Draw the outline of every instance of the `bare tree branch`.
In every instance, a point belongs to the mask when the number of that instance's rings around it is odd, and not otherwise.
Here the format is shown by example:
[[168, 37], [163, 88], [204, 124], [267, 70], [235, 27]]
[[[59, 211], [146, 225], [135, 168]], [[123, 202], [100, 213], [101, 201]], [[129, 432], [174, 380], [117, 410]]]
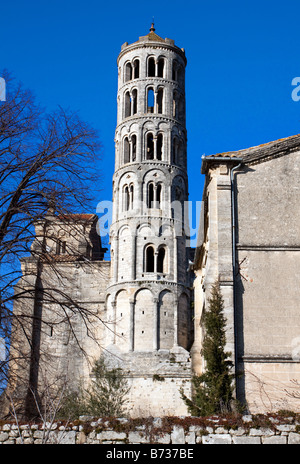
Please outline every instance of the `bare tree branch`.
[[[9, 340], [12, 360], [26, 366], [30, 354], [32, 367], [39, 358], [40, 343], [34, 339], [32, 330], [42, 330], [50, 323], [41, 310], [41, 304], [56, 307], [59, 315], [52, 325], [67, 324], [79, 348], [84, 352], [73, 321], [75, 315], [81, 318], [88, 335], [93, 337], [92, 326], [96, 318], [100, 324], [105, 323], [88, 305], [77, 300], [68, 285], [59, 287], [45, 279], [50, 273], [57, 282], [67, 282], [68, 276], [62, 263], [75, 262], [80, 266], [94, 266], [101, 254], [101, 243], [94, 248], [91, 256], [86, 256], [77, 244], [88, 244], [84, 220], [77, 224], [75, 214], [95, 210], [94, 195], [100, 191], [101, 177], [99, 166], [101, 146], [97, 132], [76, 114], [60, 108], [49, 114], [36, 104], [33, 94], [15, 82], [10, 73], [2, 72], [7, 84], [7, 101], [0, 105], [0, 337]], [[59, 225], [61, 231], [72, 229], [77, 240], [66, 246], [65, 255], [58, 260], [53, 249], [59, 242], [52, 229], [54, 223]], [[38, 402], [37, 386], [32, 374], [27, 387]], [[7, 376], [7, 360], [0, 364], [0, 381]], [[26, 342], [27, 349], [20, 343], [20, 339]], [[17, 303], [18, 311], [12, 311]], [[53, 250], [48, 251], [50, 242]]]

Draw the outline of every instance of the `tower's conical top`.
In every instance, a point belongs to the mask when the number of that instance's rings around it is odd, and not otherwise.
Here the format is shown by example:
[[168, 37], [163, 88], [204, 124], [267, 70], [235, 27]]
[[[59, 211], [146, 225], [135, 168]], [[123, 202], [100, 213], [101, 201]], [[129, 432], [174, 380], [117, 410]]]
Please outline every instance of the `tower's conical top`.
[[163, 42], [165, 41], [162, 37], [158, 36], [155, 32], [154, 22], [152, 22], [149, 32], [149, 33], [146, 37], [151, 41], [159, 41]]
[[[118, 58], [120, 59], [124, 52], [128, 51], [128, 47], [132, 48], [133, 46], [140, 45], [144, 46], [145, 43], [150, 43], [151, 47], [153, 44], [154, 46], [158, 45], [159, 47], [159, 43], [166, 44], [169, 46], [174, 47], [182, 54], [183, 52], [183, 57], [185, 61], [186, 61], [184, 49], [180, 49], [176, 46], [175, 45], [174, 40], [167, 38], [164, 39], [155, 32], [156, 31], [155, 27], [154, 18], [153, 19], [148, 34], [144, 36], [140, 36], [138, 41], [128, 44], [128, 42], [126, 42], [122, 45], [121, 49], [121, 53]], [[157, 44], [154, 43], [156, 42]]]

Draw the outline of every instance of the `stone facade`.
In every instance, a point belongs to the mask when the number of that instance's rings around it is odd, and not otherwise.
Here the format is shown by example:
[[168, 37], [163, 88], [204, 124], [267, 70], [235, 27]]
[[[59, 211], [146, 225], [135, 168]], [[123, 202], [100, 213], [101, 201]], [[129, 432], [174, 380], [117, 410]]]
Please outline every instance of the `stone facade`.
[[298, 231], [300, 226], [299, 201], [300, 136], [294, 136], [242, 151], [214, 155], [203, 159], [202, 170], [206, 177], [203, 199], [203, 212], [195, 263], [196, 274], [195, 289], [196, 325], [194, 366], [200, 372], [202, 368], [202, 361], [198, 354], [201, 347], [201, 315], [207, 304], [210, 287], [218, 277], [225, 302], [228, 348], [232, 353], [237, 375], [237, 397], [246, 402], [251, 411], [267, 411], [283, 409], [299, 409], [299, 400], [289, 395], [298, 388], [293, 381], [300, 381], [300, 367], [299, 348], [300, 344], [299, 285], [300, 244]]
[[[113, 178], [113, 212], [110, 234], [111, 262], [104, 261], [100, 238], [97, 234], [96, 215], [76, 215], [60, 218], [50, 211], [47, 217], [36, 225], [36, 238], [32, 247], [32, 256], [23, 260], [23, 277], [15, 289], [21, 293], [24, 288], [31, 288], [34, 297], [25, 301], [20, 297], [15, 304], [15, 315], [27, 315], [26, 341], [22, 335], [23, 327], [16, 335], [23, 346], [24, 367], [14, 365], [13, 359], [19, 356], [12, 351], [10, 388], [20, 400], [25, 394], [18, 379], [38, 390], [44, 377], [59, 389], [62, 381], [66, 381], [71, 389], [81, 382], [84, 386], [90, 382], [91, 370], [94, 361], [103, 355], [108, 366], [122, 368], [130, 386], [129, 407], [131, 415], [187, 414], [187, 409], [180, 395], [181, 387], [190, 396], [191, 363], [189, 350], [193, 341], [193, 335], [190, 288], [193, 276], [188, 270], [188, 256], [191, 251], [187, 248], [188, 222], [183, 205], [188, 198], [185, 110], [185, 73], [186, 59], [184, 50], [177, 47], [172, 40], [159, 37], [152, 26], [148, 35], [139, 38], [137, 42], [123, 45], [117, 62], [118, 66], [117, 124], [115, 136], [115, 172]], [[40, 321], [31, 336], [32, 318], [27, 316], [35, 316]], [[38, 252], [42, 259], [35, 259]]]
[[[186, 60], [184, 51], [175, 46], [172, 40], [159, 37], [152, 26], [148, 35], [139, 38], [137, 42], [123, 45], [118, 60], [118, 115], [115, 139], [116, 148], [115, 171], [113, 178], [113, 216], [110, 235], [111, 245], [111, 277], [106, 296], [107, 317], [113, 328], [106, 341], [107, 363], [114, 363], [121, 358], [120, 365], [128, 373], [131, 385], [131, 408], [133, 416], [143, 413], [163, 414], [186, 413], [186, 408], [179, 395], [179, 387], [191, 378], [191, 368], [188, 351], [192, 342], [190, 295], [191, 273], [187, 273], [188, 263], [188, 252], [186, 246], [186, 222], [183, 206], [188, 197], [185, 114], [185, 70]], [[163, 375], [164, 382], [153, 382], [155, 374]]]
[[[43, 392], [51, 387], [53, 393], [67, 384], [70, 389], [78, 387], [79, 382], [89, 381], [90, 363], [99, 358], [101, 351], [101, 341], [104, 337], [105, 293], [109, 281], [110, 263], [103, 261], [103, 251], [96, 228], [98, 217], [92, 214], [74, 215], [59, 218], [50, 212], [45, 219], [36, 224], [36, 237], [32, 245], [32, 255], [21, 261], [23, 276], [15, 288], [16, 299], [14, 306], [14, 314], [10, 358], [10, 366], [8, 391], [13, 397], [16, 409], [21, 403], [23, 413], [29, 388], [42, 396]], [[90, 353], [88, 358], [84, 353]]]
[[[129, 407], [131, 417], [186, 415], [188, 410], [180, 395], [181, 387], [190, 398], [192, 374], [204, 372], [204, 364], [201, 354], [203, 336], [202, 315], [207, 309], [211, 286], [218, 280], [225, 304], [227, 350], [231, 352], [236, 376], [236, 397], [246, 403], [251, 413], [282, 409], [299, 409], [299, 402], [292, 394], [300, 381], [299, 256], [299, 200], [300, 135], [240, 151], [207, 156], [202, 159], [202, 172], [205, 176], [201, 221], [193, 268], [196, 276], [192, 292], [194, 275], [189, 262], [191, 251], [188, 246], [189, 227], [184, 205], [188, 198], [187, 159], [187, 133], [185, 125], [185, 51], [176, 46], [172, 40], [159, 37], [152, 26], [149, 33], [132, 44], [124, 43], [118, 58], [117, 125], [115, 135], [115, 171], [113, 177], [113, 213], [110, 233], [111, 261], [105, 261], [95, 215], [87, 214], [58, 217], [52, 211], [36, 225], [36, 237], [32, 246], [32, 255], [22, 260], [23, 277], [16, 287], [15, 320], [18, 324], [13, 331], [10, 367], [9, 391], [17, 403], [26, 397], [28, 385], [36, 392], [53, 384], [58, 391], [64, 381], [74, 388], [82, 381], [85, 386], [90, 382], [93, 362], [103, 355], [108, 366], [122, 368], [130, 386]], [[234, 443], [237, 439], [227, 434], [219, 440]], [[262, 440], [261, 435], [239, 440]], [[209, 437], [200, 440], [209, 443]]]

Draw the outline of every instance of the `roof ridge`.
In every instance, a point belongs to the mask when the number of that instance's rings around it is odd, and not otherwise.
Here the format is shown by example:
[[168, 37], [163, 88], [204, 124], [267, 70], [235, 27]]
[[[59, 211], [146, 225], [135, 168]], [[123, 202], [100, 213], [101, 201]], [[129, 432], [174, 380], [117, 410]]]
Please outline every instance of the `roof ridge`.
[[259, 151], [272, 146], [273, 145], [283, 144], [289, 141], [293, 142], [295, 139], [297, 142], [298, 138], [300, 143], [300, 134], [295, 134], [297, 135], [294, 135], [268, 142], [258, 145], [238, 150], [232, 151], [222, 152], [210, 155], [205, 156], [205, 158], [227, 157], [237, 157], [237, 155], [241, 156], [243, 153], [251, 151]]

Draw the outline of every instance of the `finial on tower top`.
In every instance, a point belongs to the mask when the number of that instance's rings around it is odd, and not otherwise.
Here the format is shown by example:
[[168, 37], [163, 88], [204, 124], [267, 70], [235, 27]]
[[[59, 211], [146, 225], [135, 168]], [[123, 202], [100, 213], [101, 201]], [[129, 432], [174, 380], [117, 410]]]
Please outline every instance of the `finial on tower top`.
[[154, 17], [151, 25], [150, 32], [154, 32], [155, 31], [154, 24]]

